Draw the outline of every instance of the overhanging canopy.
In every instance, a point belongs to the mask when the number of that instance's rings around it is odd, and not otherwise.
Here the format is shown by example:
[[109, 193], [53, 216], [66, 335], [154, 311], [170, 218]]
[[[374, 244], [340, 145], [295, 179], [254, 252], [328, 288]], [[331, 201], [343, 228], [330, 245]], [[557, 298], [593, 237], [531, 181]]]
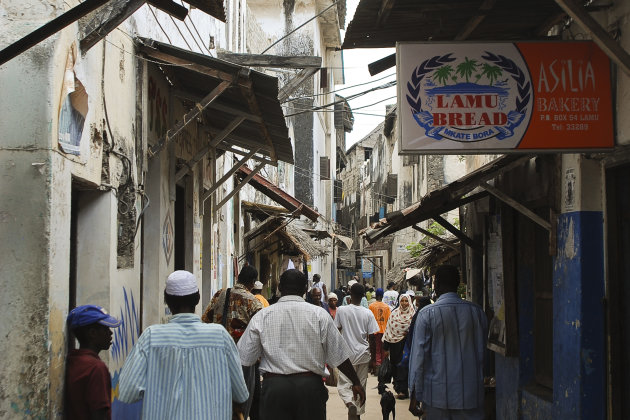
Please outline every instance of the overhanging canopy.
[[342, 49], [395, 47], [396, 42], [407, 41], [510, 40], [531, 40], [543, 38], [554, 24], [560, 23], [567, 15], [554, 0], [530, 0], [526, 1], [498, 0], [361, 0], [347, 29]]
[[483, 191], [469, 195], [472, 191], [483, 183], [495, 177], [530, 160], [532, 156], [506, 155], [493, 161], [441, 188], [428, 193], [418, 202], [402, 210], [389, 213], [365, 232], [365, 237], [370, 244], [385, 236], [411, 226], [428, 219], [438, 217], [442, 214], [468, 203], [487, 196], [487, 191]]
[[[302, 202], [284, 191], [280, 188], [262, 176], [256, 174], [249, 182], [249, 184], [288, 210], [296, 215], [303, 215], [314, 221], [318, 221], [319, 213]], [[245, 166], [241, 166], [236, 174], [241, 180], [251, 174], [252, 170]]]
[[[138, 38], [137, 51], [154, 61], [166, 64], [159, 67], [171, 83], [175, 94], [190, 102], [191, 112], [198, 108], [204, 121], [203, 129], [209, 136], [211, 141], [217, 139], [216, 147], [223, 150], [232, 150], [234, 146], [247, 150], [256, 150], [268, 164], [276, 164], [278, 160], [293, 164], [293, 152], [283, 112], [278, 97], [278, 79], [250, 69], [201, 54], [195, 53], [147, 38]], [[214, 98], [208, 99], [209, 92], [219, 92]], [[186, 118], [179, 118], [180, 123]], [[204, 108], [206, 101], [210, 103]]]

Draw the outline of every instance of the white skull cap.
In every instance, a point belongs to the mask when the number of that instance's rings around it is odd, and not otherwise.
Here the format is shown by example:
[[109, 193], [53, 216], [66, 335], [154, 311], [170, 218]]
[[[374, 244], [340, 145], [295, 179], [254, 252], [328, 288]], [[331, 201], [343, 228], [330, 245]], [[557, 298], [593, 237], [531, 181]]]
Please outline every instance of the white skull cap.
[[199, 291], [195, 276], [190, 272], [183, 270], [178, 270], [169, 275], [166, 282], [165, 292], [172, 296], [185, 296], [193, 294]]

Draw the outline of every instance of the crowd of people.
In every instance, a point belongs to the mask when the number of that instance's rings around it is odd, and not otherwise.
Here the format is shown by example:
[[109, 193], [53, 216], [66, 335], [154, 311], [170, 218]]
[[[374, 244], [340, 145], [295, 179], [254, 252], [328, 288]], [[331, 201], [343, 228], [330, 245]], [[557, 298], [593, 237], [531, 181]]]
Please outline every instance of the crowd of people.
[[[201, 318], [194, 313], [201, 297], [194, 275], [186, 271], [175, 271], [167, 279], [163, 298], [172, 315], [168, 323], [146, 327], [126, 360], [119, 377], [118, 399], [126, 404], [142, 400], [142, 419], [222, 419], [325, 420], [329, 394], [325, 384], [333, 383], [346, 408], [349, 420], [359, 419], [367, 411], [365, 390], [369, 373], [376, 375], [386, 367], [393, 377], [393, 386], [397, 399], [409, 399], [409, 411], [415, 416], [431, 419], [483, 419], [483, 359], [487, 329], [486, 316], [480, 307], [457, 296], [460, 275], [454, 266], [440, 266], [434, 274], [435, 303], [422, 292], [396, 291], [394, 282], [385, 290], [361, 284], [357, 277], [329, 294], [320, 276], [315, 274], [310, 287], [305, 274], [295, 269], [286, 270], [279, 278], [279, 298], [267, 300], [262, 295], [263, 286], [254, 267], [247, 265], [241, 269], [234, 287], [220, 290], [212, 298]], [[81, 346], [69, 353], [66, 374], [66, 418], [81, 419], [111, 419], [111, 381], [107, 367], [97, 354], [111, 346], [112, 329], [121, 323], [98, 306], [86, 305], [73, 309], [68, 316], [68, 325]], [[371, 409], [380, 410], [376, 402]]]

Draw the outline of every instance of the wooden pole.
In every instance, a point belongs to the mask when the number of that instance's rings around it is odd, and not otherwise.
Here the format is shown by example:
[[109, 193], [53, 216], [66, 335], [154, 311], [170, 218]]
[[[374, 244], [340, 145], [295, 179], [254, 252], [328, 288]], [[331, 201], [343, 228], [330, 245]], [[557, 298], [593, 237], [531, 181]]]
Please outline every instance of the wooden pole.
[[12, 44], [0, 51], [0, 65], [1, 65], [21, 54], [74, 22], [105, 4], [108, 0], [87, 0], [66, 12], [49, 22]]

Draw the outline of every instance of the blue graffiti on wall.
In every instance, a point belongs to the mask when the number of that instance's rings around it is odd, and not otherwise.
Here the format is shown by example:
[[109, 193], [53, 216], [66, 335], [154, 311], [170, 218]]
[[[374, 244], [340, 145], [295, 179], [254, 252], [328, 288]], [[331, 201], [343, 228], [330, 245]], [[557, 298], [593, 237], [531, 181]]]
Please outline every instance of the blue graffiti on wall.
[[[136, 341], [140, 334], [140, 324], [138, 312], [132, 292], [127, 293], [127, 291], [123, 286], [123, 304], [120, 309], [118, 317], [122, 322], [120, 327], [113, 329], [113, 337], [111, 349], [112, 358], [116, 365], [121, 366], [127, 356], [131, 351]], [[121, 367], [112, 374], [112, 419], [123, 419], [127, 420], [140, 419], [142, 410], [142, 401], [132, 404], [125, 404], [118, 400], [118, 391]]]

